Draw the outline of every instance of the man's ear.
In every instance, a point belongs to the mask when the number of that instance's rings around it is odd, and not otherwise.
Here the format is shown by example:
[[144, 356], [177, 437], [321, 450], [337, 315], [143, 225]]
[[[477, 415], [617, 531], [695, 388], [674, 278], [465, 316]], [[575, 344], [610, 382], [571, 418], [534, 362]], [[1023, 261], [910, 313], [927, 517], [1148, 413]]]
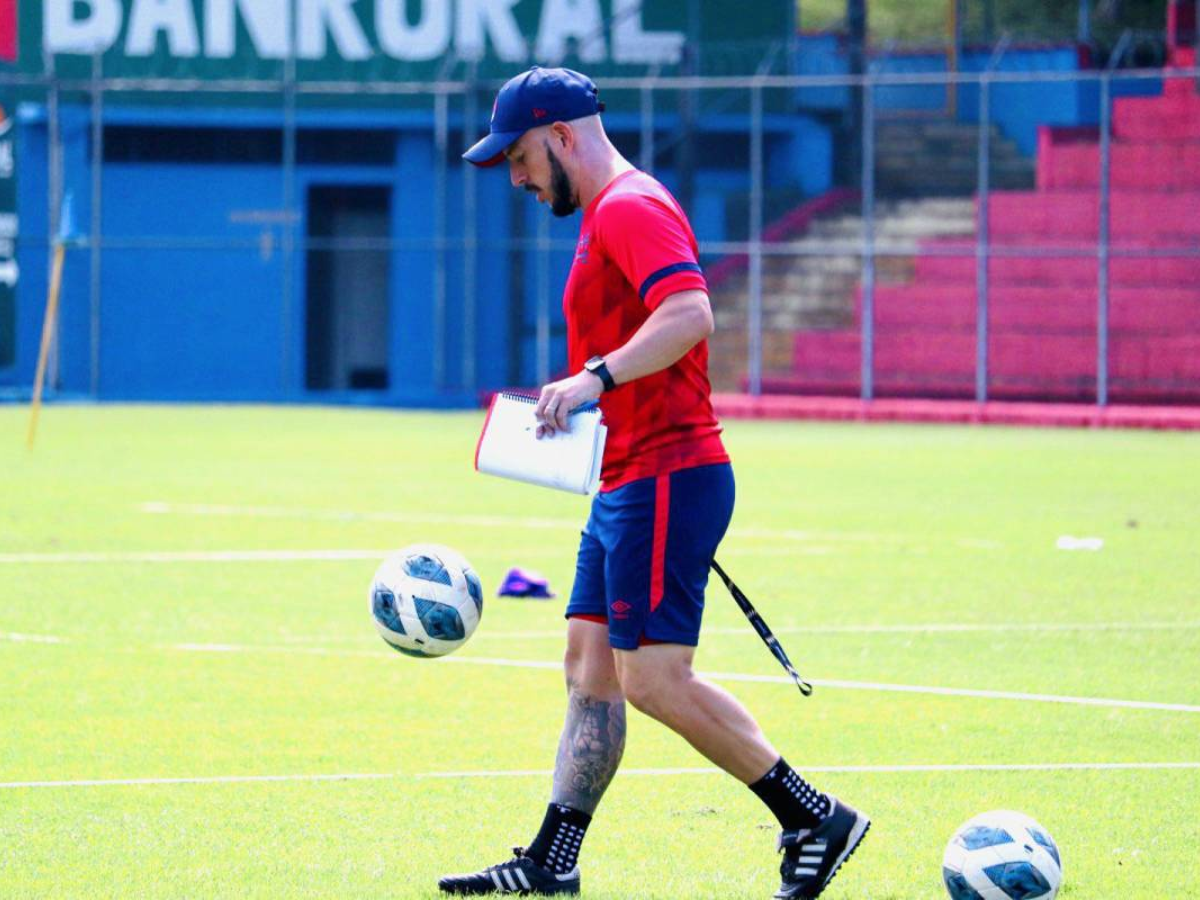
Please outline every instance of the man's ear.
[[572, 150], [575, 144], [575, 135], [573, 130], [569, 124], [560, 121], [553, 123], [550, 127], [550, 142], [552, 147], [563, 150]]

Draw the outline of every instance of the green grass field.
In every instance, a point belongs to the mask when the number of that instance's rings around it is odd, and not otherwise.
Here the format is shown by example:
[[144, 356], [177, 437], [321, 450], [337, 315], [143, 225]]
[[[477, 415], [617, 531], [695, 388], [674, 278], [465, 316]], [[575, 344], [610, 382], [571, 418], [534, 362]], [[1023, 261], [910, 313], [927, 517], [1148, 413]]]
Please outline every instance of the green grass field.
[[[0, 898], [434, 898], [437, 875], [498, 861], [534, 833], [544, 807], [563, 708], [561, 604], [488, 598], [480, 631], [456, 658], [423, 662], [389, 652], [372, 630], [365, 597], [377, 557], [414, 540], [453, 544], [473, 561], [490, 593], [510, 564], [542, 570], [565, 595], [587, 500], [479, 476], [470, 467], [480, 416], [308, 408], [52, 407], [44, 412], [36, 453], [24, 452], [25, 409], [0, 406]], [[1200, 435], [729, 422], [726, 439], [738, 473], [739, 505], [721, 557], [818, 689], [809, 700], [785, 683], [726, 680], [798, 770], [872, 814], [873, 832], [824, 897], [878, 900], [938, 900], [942, 846], [960, 822], [988, 808], [1020, 808], [1048, 826], [1062, 848], [1070, 900], [1194, 898], [1200, 797]], [[583, 893], [592, 898], [767, 898], [778, 884], [772, 820], [752, 795], [662, 728], [631, 711], [627, 756], [583, 847]], [[708, 673], [782, 675], [722, 589], [714, 583], [697, 662]], [[963, 694], [974, 689], [1179, 706], [1065, 703]], [[1060, 535], [1103, 537], [1099, 553], [1056, 550]], [[1087, 764], [1075, 769], [901, 769], [897, 767]], [[881, 690], [880, 685], [946, 688], [960, 693]], [[240, 781], [254, 776], [378, 776]], [[496, 665], [493, 660], [549, 663], [545, 668]]]

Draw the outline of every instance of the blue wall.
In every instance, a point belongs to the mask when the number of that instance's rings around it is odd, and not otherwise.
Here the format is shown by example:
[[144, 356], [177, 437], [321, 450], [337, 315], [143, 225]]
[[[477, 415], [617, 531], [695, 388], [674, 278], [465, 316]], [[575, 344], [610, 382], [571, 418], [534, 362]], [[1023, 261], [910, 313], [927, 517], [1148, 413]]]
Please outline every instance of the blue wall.
[[[293, 183], [296, 240], [307, 234], [306, 195], [316, 185], [377, 185], [391, 188], [391, 235], [397, 243], [390, 255], [389, 387], [384, 391], [320, 392], [305, 389], [306, 255], [298, 249], [285, 272], [284, 175], [278, 158], [249, 162], [175, 162], [123, 156], [103, 163], [98, 374], [93, 392], [91, 253], [85, 241], [91, 225], [91, 127], [87, 108], [67, 106], [61, 114], [65, 189], [72, 197], [75, 243], [68, 248], [60, 320], [60, 393], [116, 400], [344, 401], [420, 405], [473, 405], [482, 390], [536, 382], [539, 261], [536, 250], [503, 246], [514, 233], [532, 241], [548, 212], [511, 188], [505, 169], [470, 172], [453, 157], [446, 166], [447, 248], [440, 256], [434, 240], [436, 158], [429, 113], [364, 111], [302, 111], [297, 122], [301, 135], [323, 128], [348, 128], [396, 141], [393, 158], [370, 165], [298, 163]], [[19, 114], [19, 211], [18, 357], [14, 366], [0, 370], [0, 387], [32, 384], [47, 281], [47, 137], [45, 108], [27, 105]], [[765, 121], [769, 181], [818, 193], [829, 186], [832, 156], [830, 130], [810, 119], [773, 114]], [[281, 119], [270, 111], [171, 108], [155, 109], [109, 108], [105, 126], [235, 128], [278, 134]], [[726, 199], [750, 188], [746, 166], [708, 158], [697, 174], [692, 219], [700, 240], [721, 241], [727, 236]], [[574, 218], [548, 220], [553, 248], [545, 275], [552, 333], [551, 372], [561, 369], [566, 357], [561, 300], [579, 222]], [[439, 383], [434, 370], [436, 271], [445, 260], [445, 369]], [[477, 200], [474, 292], [468, 293], [464, 181], [473, 176]], [[746, 142], [746, 116], [728, 113], [704, 121], [705, 129]], [[607, 117], [614, 133], [636, 134], [640, 123], [636, 115]], [[675, 116], [659, 114], [660, 141], [675, 133]], [[461, 120], [451, 117], [451, 131], [461, 135]], [[671, 186], [675, 175], [668, 169], [658, 174]]]

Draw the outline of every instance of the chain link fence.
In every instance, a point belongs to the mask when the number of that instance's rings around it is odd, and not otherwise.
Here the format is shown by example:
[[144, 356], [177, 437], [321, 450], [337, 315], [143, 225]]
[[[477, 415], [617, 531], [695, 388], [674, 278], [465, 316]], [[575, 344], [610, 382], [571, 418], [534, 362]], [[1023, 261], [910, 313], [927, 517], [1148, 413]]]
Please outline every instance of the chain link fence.
[[[606, 78], [601, 84], [613, 140], [631, 161], [665, 180], [693, 216], [718, 324], [710, 358], [717, 390], [813, 394], [1112, 402], [1200, 402], [1200, 104], [1196, 68], [1002, 71], [996, 54], [977, 70], [735, 76]], [[496, 82], [468, 77], [429, 82], [307, 82], [294, 78], [236, 81], [106, 77], [97, 58], [89, 78], [0, 74], [22, 134], [23, 202], [45, 193], [42, 209], [21, 208], [21, 227], [7, 237], [25, 273], [20, 289], [40, 294], [56, 242], [69, 246], [64, 309], [50, 381], [62, 391], [92, 395], [286, 399], [329, 392], [399, 404], [547, 381], [566, 365], [561, 292], [575, 249], [577, 219], [555, 220], [507, 184], [506, 172], [475, 171], [458, 156], [485, 129]], [[397, 294], [420, 331], [396, 333]], [[241, 330], [270, 336], [248, 349], [225, 338]], [[164, 364], [188, 377], [145, 384]], [[405, 393], [415, 378], [429, 384], [429, 394]], [[185, 334], [163, 348], [162, 329]]]

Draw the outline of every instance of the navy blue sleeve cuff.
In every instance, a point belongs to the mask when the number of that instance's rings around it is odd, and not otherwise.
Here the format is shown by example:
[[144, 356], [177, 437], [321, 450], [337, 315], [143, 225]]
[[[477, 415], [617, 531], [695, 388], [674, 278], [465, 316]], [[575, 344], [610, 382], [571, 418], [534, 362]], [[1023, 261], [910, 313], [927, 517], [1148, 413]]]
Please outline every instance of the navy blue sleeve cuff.
[[682, 272], [694, 272], [703, 274], [699, 264], [694, 262], [681, 262], [664, 267], [649, 275], [643, 282], [639, 290], [640, 299], [645, 300], [650, 290], [658, 283], [669, 276]]

